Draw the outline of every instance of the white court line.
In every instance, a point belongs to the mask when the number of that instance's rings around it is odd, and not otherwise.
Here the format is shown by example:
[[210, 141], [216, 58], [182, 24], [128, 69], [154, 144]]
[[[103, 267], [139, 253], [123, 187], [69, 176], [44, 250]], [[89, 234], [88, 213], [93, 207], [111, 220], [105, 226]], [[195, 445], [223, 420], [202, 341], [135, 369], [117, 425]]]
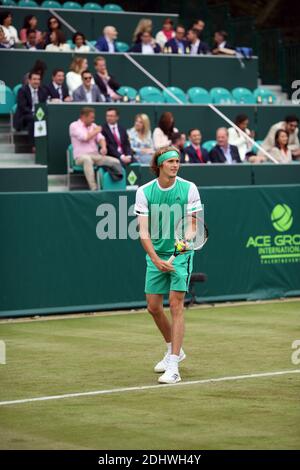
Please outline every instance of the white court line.
[[198, 385], [221, 382], [239, 380], [254, 378], [280, 376], [284, 375], [300, 373], [300, 369], [296, 369], [294, 370], [290, 370], [273, 372], [259, 373], [244, 375], [214, 378], [182, 382], [175, 384], [162, 384], [143, 386], [130, 387], [86, 392], [82, 392], [58, 395], [24, 399], [0, 402], [0, 406], [28, 403], [40, 401], [44, 401], [79, 397], [100, 395], [104, 395], [134, 391], [154, 390], [162, 388], [173, 387], [180, 387], [190, 385]]

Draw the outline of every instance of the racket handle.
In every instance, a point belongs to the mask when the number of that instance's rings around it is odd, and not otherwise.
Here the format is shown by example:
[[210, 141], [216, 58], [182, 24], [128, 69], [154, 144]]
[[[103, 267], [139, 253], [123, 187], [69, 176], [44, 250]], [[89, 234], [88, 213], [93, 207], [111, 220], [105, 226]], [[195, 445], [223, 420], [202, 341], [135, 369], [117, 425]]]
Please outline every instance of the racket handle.
[[168, 260], [168, 262], [172, 264], [172, 263], [175, 258], [175, 257], [173, 254]]

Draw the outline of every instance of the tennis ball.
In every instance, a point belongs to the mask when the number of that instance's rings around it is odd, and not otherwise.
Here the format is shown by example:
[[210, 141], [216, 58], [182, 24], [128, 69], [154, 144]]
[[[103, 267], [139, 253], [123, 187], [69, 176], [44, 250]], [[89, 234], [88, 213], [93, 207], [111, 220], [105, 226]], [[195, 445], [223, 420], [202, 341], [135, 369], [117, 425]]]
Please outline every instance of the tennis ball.
[[292, 225], [293, 221], [292, 212], [290, 208], [290, 207], [285, 204], [277, 204], [274, 208], [271, 214], [271, 219], [274, 227], [277, 231], [282, 232], [289, 230]]

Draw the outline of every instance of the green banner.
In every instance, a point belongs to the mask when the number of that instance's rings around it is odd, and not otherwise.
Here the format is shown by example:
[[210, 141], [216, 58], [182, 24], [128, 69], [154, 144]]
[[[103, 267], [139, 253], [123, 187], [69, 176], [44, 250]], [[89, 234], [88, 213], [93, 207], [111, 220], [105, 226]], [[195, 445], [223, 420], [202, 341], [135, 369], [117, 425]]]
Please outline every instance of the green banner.
[[[137, 237], [135, 217], [132, 212], [135, 195], [134, 191], [126, 192], [18, 193], [0, 193], [0, 214], [2, 223], [0, 239], [1, 268], [0, 273], [0, 316], [26, 315], [137, 307], [145, 305], [144, 294], [145, 258], [143, 250]], [[195, 254], [194, 272], [203, 272], [207, 274], [207, 282], [197, 286], [198, 301], [219, 301], [241, 299], [263, 299], [275, 297], [300, 295], [300, 185], [260, 187], [222, 187], [200, 188], [201, 197], [205, 207], [205, 218], [211, 235], [203, 250]], [[110, 232], [107, 236], [100, 235], [104, 231]], [[108, 212], [111, 216], [109, 225], [107, 219]]]

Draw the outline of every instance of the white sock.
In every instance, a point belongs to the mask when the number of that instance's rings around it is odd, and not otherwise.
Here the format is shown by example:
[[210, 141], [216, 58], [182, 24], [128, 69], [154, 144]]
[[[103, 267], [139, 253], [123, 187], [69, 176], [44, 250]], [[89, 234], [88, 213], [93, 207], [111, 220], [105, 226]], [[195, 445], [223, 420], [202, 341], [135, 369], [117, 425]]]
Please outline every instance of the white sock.
[[169, 359], [169, 368], [173, 370], [177, 371], [178, 369], [179, 356], [172, 354], [170, 354]]
[[169, 355], [170, 354], [172, 353], [172, 343], [170, 342], [171, 343], [166, 343], [167, 347], [167, 351]]

